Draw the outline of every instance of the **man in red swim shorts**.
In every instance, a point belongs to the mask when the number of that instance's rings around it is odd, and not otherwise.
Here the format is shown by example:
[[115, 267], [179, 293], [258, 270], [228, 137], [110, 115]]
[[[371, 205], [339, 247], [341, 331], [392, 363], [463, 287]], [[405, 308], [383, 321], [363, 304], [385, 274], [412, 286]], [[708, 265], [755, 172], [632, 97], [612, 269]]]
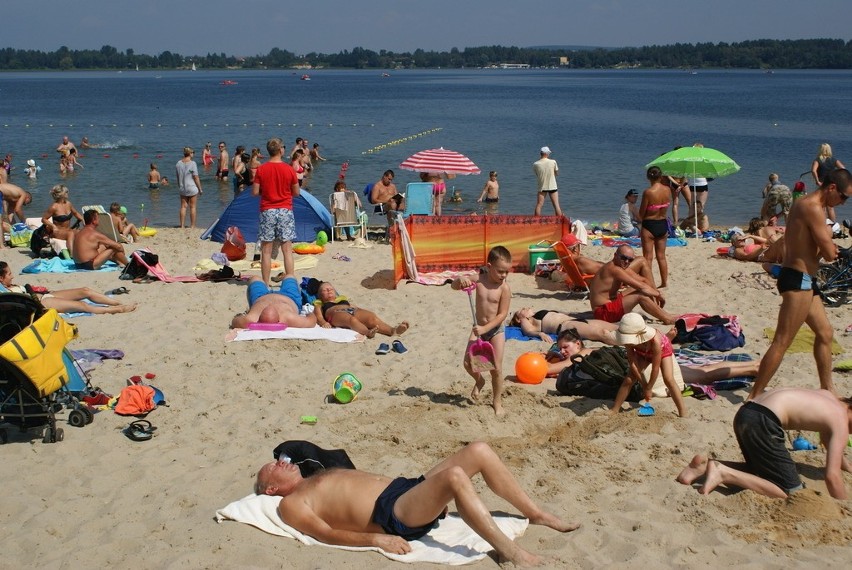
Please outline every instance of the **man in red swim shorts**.
[[676, 317], [663, 309], [665, 300], [661, 292], [646, 278], [638, 273], [635, 265], [631, 266], [637, 257], [629, 245], [621, 245], [616, 250], [612, 260], [602, 265], [589, 285], [590, 291], [590, 303], [596, 319], [614, 323], [619, 321], [623, 315], [638, 305], [650, 315], [666, 324], [674, 324]]

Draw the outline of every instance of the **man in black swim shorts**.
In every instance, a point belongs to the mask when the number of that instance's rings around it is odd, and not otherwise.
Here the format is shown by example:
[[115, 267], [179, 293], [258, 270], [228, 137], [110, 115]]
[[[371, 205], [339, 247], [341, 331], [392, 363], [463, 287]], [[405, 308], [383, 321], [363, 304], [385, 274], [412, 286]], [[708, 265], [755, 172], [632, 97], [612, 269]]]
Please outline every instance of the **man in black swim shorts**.
[[825, 210], [845, 203], [852, 194], [852, 176], [846, 169], [838, 169], [825, 176], [823, 183], [817, 191], [798, 200], [793, 204], [787, 219], [787, 228], [785, 234], [785, 253], [777, 284], [782, 300], [775, 333], [771, 344], [761, 362], [758, 373], [748, 399], [753, 399], [762, 393], [779, 367], [784, 354], [802, 325], [806, 324], [813, 330], [815, 338], [813, 351], [821, 388], [835, 392], [832, 376], [831, 347], [833, 336], [833, 329], [828, 319], [814, 278], [819, 268], [820, 259], [830, 262], [837, 258], [839, 248], [832, 240], [832, 232], [825, 222]]
[[743, 405], [734, 417], [734, 431], [745, 461], [741, 463], [708, 459], [707, 455], [696, 455], [676, 480], [688, 486], [702, 478], [706, 479], [699, 489], [700, 494], [708, 494], [720, 484], [747, 489], [773, 498], [784, 498], [804, 487], [786, 445], [785, 430], [801, 430], [818, 431], [826, 450], [825, 483], [830, 496], [845, 501], [847, 493], [841, 471], [852, 472], [852, 465], [843, 457], [852, 425], [852, 399], [838, 400], [836, 396], [825, 390], [812, 390], [796, 388], [778, 388], [761, 395]]
[[255, 486], [255, 493], [282, 496], [277, 513], [289, 525], [318, 540], [331, 545], [378, 547], [387, 552], [401, 554], [412, 551], [407, 541], [423, 537], [445, 513], [447, 504], [455, 500], [461, 518], [496, 550], [501, 557], [520, 565], [528, 566], [542, 563], [541, 558], [523, 549], [499, 529], [472, 484], [471, 477], [480, 472], [492, 491], [518, 509], [531, 523], [546, 526], [562, 532], [574, 531], [580, 525], [565, 522], [536, 505], [524, 491], [497, 455], [485, 442], [475, 442], [463, 448], [416, 479], [399, 478], [395, 479], [354, 469], [330, 469], [303, 479], [297, 466], [282, 460], [268, 463], [259, 470]]

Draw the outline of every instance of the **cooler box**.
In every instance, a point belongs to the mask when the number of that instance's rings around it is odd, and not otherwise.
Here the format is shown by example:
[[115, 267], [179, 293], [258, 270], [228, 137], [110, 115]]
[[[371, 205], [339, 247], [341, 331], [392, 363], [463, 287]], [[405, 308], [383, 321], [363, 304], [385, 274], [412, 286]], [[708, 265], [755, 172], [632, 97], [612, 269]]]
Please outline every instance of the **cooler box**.
[[529, 270], [530, 274], [534, 273], [539, 260], [544, 261], [554, 261], [559, 259], [553, 248], [551, 243], [545, 240], [539, 242], [528, 247], [529, 253]]

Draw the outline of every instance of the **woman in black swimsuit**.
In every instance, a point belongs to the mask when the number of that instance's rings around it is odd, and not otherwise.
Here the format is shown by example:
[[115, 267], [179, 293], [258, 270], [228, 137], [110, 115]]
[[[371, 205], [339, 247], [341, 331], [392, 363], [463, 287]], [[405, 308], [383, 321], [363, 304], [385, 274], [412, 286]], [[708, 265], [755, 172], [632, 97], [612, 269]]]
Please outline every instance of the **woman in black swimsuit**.
[[512, 314], [509, 325], [520, 327], [523, 333], [528, 336], [537, 336], [546, 342], [552, 342], [550, 335], [556, 336], [563, 330], [571, 328], [576, 329], [580, 336], [586, 339], [600, 342], [611, 345], [615, 344], [613, 333], [618, 327], [617, 323], [610, 323], [605, 321], [592, 319], [588, 320], [580, 320], [567, 314], [558, 311], [542, 310], [534, 312], [532, 308], [525, 307]]
[[377, 332], [387, 336], [402, 335], [409, 327], [409, 322], [403, 321], [394, 328], [383, 321], [373, 312], [353, 305], [344, 297], [339, 296], [331, 283], [324, 282], [320, 284], [315, 303], [314, 313], [320, 326], [327, 328], [337, 327], [350, 329], [364, 335], [368, 338], [373, 338]]
[[51, 195], [54, 201], [52, 205], [46, 210], [42, 218], [42, 223], [48, 226], [48, 234], [57, 239], [68, 240], [69, 236], [73, 231], [71, 227], [71, 219], [75, 218], [83, 223], [83, 217], [74, 207], [68, 199], [69, 190], [65, 185], [57, 184], [51, 190]]

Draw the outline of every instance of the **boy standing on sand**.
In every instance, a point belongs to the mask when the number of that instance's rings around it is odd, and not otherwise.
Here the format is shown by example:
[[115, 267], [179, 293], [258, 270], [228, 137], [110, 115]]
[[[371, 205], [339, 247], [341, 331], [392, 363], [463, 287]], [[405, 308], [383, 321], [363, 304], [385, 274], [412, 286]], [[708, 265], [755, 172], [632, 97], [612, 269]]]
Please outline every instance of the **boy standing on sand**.
[[492, 390], [492, 406], [496, 415], [503, 415], [502, 398], [503, 377], [502, 372], [502, 360], [505, 338], [504, 323], [508, 315], [511, 292], [506, 279], [511, 270], [511, 254], [504, 246], [496, 246], [489, 251], [486, 266], [479, 276], [472, 279], [465, 277], [456, 278], [451, 285], [454, 290], [465, 289], [475, 284], [476, 290], [476, 323], [473, 327], [465, 350], [464, 369], [475, 379], [475, 385], [471, 393], [471, 399], [477, 402], [485, 382], [481, 373], [474, 371], [471, 364], [469, 351], [470, 347], [478, 338], [491, 343], [494, 349], [494, 368], [491, 372]]

